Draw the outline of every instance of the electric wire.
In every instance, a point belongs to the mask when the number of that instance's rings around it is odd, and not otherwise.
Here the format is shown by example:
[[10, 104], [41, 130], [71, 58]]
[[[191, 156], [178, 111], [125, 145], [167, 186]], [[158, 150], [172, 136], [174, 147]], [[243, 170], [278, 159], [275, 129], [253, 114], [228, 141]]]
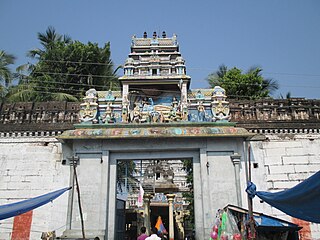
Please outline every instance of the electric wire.
[[101, 77], [99, 78], [113, 77], [117, 78], [117, 76], [111, 75], [102, 75], [88, 74], [84, 74], [68, 73], [52, 72], [46, 72], [38, 71], [34, 71], [34, 73], [42, 74], [55, 75], [62, 75], [69, 76], [86, 77]]
[[[107, 63], [95, 62], [77, 61], [59, 60], [40, 60], [45, 62], [60, 63], [64, 63], [81, 64], [94, 65], [113, 66], [123, 66], [123, 64]], [[263, 72], [264, 74], [279, 75], [300, 76], [302, 76], [315, 77], [320, 76], [320, 74], [299, 73], [295, 73], [277, 72], [273, 72], [265, 71]], [[211, 69], [213, 68], [203, 67], [193, 67], [188, 66], [187, 69], [190, 70], [212, 71], [213, 75], [215, 72], [216, 71]]]
[[[108, 75], [86, 74], [79, 74], [56, 72], [52, 72], [34, 71], [34, 73], [52, 75], [68, 76], [83, 77], [111, 78], [110, 77], [117, 79], [117, 76], [113, 75]], [[48, 83], [60, 83], [63, 85], [78, 86], [82, 86], [86, 87], [87, 86], [91, 88], [105, 88], [108, 86], [104, 85], [93, 84], [77, 83], [72, 83], [55, 81], [51, 81]], [[36, 88], [40, 88], [56, 90], [62, 91], [83, 92], [84, 90], [62, 88], [60, 87], [47, 86], [49, 87], [36, 86]], [[320, 88], [320, 86], [298, 85], [294, 85], [278, 84], [279, 86], [284, 87], [310, 88]], [[312, 77], [316, 76], [320, 76], [320, 75], [314, 74], [304, 75], [306, 74], [301, 74], [279, 73], [272, 73], [275, 74], [291, 75], [298, 76], [310, 76]], [[228, 97], [247, 98], [251, 96], [235, 95], [228, 95]], [[134, 88], [130, 88], [130, 90], [135, 91], [140, 91], [149, 90], [151, 89]], [[85, 62], [75, 62], [73, 63], [97, 64], [106, 65], [101, 63]], [[259, 84], [241, 84], [244, 86], [257, 86], [261, 84]], [[56, 62], [69, 62], [67, 61], [63, 61], [47, 60], [45, 61]], [[35, 91], [45, 93], [51, 93], [53, 92], [42, 91], [38, 91], [33, 89], [33, 91]], [[174, 91], [164, 90], [158, 90], [165, 93], [166, 92], [172, 92]], [[38, 80], [34, 79], [33, 79], [28, 81], [29, 82], [35, 82]], [[117, 89], [121, 90], [121, 87], [113, 87], [114, 90]], [[242, 83], [233, 83], [239, 85]], [[152, 89], [153, 91], [157, 91], [156, 89]], [[111, 63], [107, 65], [112, 65]], [[204, 81], [206, 80], [202, 80], [200, 81]], [[270, 72], [267, 73], [270, 74]]]
[[[231, 95], [227, 95], [227, 99], [231, 97], [238, 99], [251, 99], [252, 97], [253, 96], [245, 95], [233, 95], [229, 94]], [[32, 91], [37, 93], [54, 94], [59, 92], [45, 91], [38, 90], [34, 90]], [[146, 97], [146, 94], [136, 94], [133, 96], [138, 97], [142, 97], [140, 98]], [[166, 97], [162, 97], [156, 96], [157, 99], [166, 99]], [[147, 90], [149, 90], [148, 88]], [[84, 95], [83, 97], [85, 97]]]
[[80, 64], [95, 65], [112, 66], [123, 66], [121, 65], [115, 65], [115, 64], [111, 62], [112, 63], [107, 63], [93, 62], [77, 61], [61, 60], [40, 60], [45, 62], [62, 63]]
[[[36, 92], [43, 93], [47, 93], [51, 94], [53, 93], [52, 91], [50, 92], [49, 90], [68, 91], [76, 92], [81, 93], [83, 93], [87, 90], [83, 89], [79, 89], [65, 88], [49, 86], [38, 86], [38, 85], [34, 87], [36, 88], [35, 90], [34, 88], [31, 90]], [[154, 89], [142, 88], [137, 88], [131, 87], [133, 88], [130, 88], [131, 93], [138, 97], [138, 96], [143, 97], [147, 95], [145, 94], [139, 94], [139, 91], [148, 91], [152, 90], [152, 91], [156, 92], [156, 91], [164, 93], [177, 93], [177, 91], [169, 90]], [[250, 98], [253, 96], [237, 95], [228, 94], [227, 97], [244, 98]], [[104, 85], [87, 85], [89, 87], [107, 87]], [[49, 89], [48, 91], [40, 91], [36, 89], [45, 89]], [[73, 85], [73, 83], [62, 83], [64, 84], [68, 84]], [[320, 87], [312, 86], [312, 88], [320, 88]], [[121, 90], [121, 87], [117, 87], [115, 88]], [[245, 86], [252, 85], [256, 85], [254, 84], [248, 84]], [[309, 87], [307, 86], [298, 86], [301, 87]], [[87, 86], [84, 83], [83, 86]], [[25, 86], [28, 88], [28, 85]], [[29, 81], [32, 82], [33, 80]]]
[[[103, 87], [108, 87], [105, 85], [94, 84], [76, 83], [70, 83], [58, 81], [50, 80], [50, 83], [60, 83], [64, 85], [76, 85], [81, 86], [98, 87], [96, 88]], [[293, 85], [279, 84], [279, 86], [286, 87], [306, 88], [320, 88], [320, 86], [308, 85]], [[64, 73], [58, 73], [42, 72], [38, 72], [41, 73], [50, 75], [51, 74], [56, 75], [56, 74], [60, 75], [64, 75]], [[249, 84], [242, 84], [244, 86], [259, 86], [264, 84], [253, 84], [247, 83]], [[37, 81], [41, 82], [43, 80], [32, 79], [27, 82]], [[110, 77], [112, 76], [104, 75], [97, 75], [95, 76], [106, 77]], [[233, 84], [238, 85], [240, 85], [241, 83], [234, 82]], [[121, 87], [120, 87], [114, 87], [112, 88], [121, 89]], [[94, 76], [92, 75], [82, 75], [85, 76]], [[79, 76], [80, 75], [74, 74], [71, 75]], [[158, 91], [162, 91], [164, 90], [160, 90]], [[157, 89], [152, 89], [155, 90]], [[114, 77], [113, 75], [112, 77]], [[145, 88], [144, 90], [146, 90]]]

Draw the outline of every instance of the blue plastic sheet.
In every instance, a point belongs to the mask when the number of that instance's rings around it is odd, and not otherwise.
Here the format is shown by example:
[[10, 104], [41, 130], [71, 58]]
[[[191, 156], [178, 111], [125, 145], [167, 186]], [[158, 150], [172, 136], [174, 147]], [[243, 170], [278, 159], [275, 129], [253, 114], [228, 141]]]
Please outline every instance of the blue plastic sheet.
[[0, 220], [1, 220], [19, 215], [27, 212], [43, 205], [51, 201], [52, 201], [61, 195], [66, 191], [70, 189], [72, 187], [68, 187], [52, 192], [33, 198], [29, 199], [19, 202], [0, 206]]
[[256, 186], [250, 182], [246, 190], [250, 197], [252, 198], [256, 195], [265, 202], [287, 214], [296, 218], [315, 223], [320, 223], [320, 171], [319, 171], [313, 175], [309, 178], [290, 189], [274, 193], [260, 191], [256, 191]]

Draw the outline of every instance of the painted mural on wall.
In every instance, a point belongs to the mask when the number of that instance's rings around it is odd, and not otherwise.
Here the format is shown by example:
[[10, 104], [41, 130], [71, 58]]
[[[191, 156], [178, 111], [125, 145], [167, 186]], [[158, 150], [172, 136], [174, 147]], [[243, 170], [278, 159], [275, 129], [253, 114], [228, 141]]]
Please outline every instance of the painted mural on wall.
[[80, 120], [82, 124], [101, 124], [132, 123], [136, 124], [143, 123], [162, 123], [185, 122], [228, 122], [230, 118], [229, 102], [226, 101], [226, 94], [223, 88], [217, 86], [213, 89], [205, 89], [189, 90], [187, 99], [181, 100], [180, 94], [169, 94], [165, 92], [156, 96], [151, 96], [133, 93], [126, 97], [122, 97], [120, 91], [114, 91], [98, 92], [94, 89], [88, 90], [84, 99], [84, 103], [81, 103]]

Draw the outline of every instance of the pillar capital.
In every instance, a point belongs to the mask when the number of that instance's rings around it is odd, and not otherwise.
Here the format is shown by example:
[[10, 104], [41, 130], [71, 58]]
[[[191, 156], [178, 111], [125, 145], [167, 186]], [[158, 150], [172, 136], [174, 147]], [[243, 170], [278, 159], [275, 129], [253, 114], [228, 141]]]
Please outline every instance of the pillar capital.
[[149, 201], [153, 198], [153, 195], [151, 194], [144, 194], [143, 196], [143, 200], [146, 201], [150, 202]]
[[229, 157], [231, 158], [231, 159], [234, 165], [239, 164], [240, 164], [241, 155], [237, 153], [235, 153]]
[[170, 204], [171, 201], [172, 203], [175, 197], [175, 194], [166, 194], [167, 199]]

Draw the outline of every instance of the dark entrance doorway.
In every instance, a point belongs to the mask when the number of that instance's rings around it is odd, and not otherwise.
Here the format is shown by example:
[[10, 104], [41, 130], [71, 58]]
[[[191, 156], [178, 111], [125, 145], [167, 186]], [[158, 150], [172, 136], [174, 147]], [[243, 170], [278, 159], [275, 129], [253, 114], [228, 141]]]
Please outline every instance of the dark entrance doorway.
[[150, 207], [151, 211], [150, 218], [151, 226], [155, 226], [157, 222], [159, 216], [161, 217], [163, 225], [165, 225], [164, 226], [168, 233], [169, 231], [169, 211], [168, 206], [152, 206]]

